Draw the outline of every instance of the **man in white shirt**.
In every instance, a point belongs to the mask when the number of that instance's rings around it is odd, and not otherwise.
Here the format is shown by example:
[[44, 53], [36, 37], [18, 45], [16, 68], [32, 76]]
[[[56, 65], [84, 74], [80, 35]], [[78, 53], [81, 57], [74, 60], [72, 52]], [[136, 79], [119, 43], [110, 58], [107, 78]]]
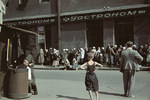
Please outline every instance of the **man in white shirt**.
[[30, 67], [29, 66], [29, 61], [25, 59], [23, 62], [24, 65], [26, 65], [26, 67], [28, 70], [28, 80], [32, 80], [31, 71]]

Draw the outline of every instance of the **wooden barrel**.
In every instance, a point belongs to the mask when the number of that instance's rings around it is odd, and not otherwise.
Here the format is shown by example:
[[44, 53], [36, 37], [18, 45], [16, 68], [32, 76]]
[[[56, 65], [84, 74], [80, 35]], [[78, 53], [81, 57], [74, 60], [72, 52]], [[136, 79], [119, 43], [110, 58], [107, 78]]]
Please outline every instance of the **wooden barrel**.
[[9, 98], [16, 98], [14, 99], [19, 98], [27, 98], [28, 96], [28, 70], [26, 69], [10, 69], [9, 71], [10, 71], [9, 83], [9, 87], [8, 91], [9, 89], [8, 94]]

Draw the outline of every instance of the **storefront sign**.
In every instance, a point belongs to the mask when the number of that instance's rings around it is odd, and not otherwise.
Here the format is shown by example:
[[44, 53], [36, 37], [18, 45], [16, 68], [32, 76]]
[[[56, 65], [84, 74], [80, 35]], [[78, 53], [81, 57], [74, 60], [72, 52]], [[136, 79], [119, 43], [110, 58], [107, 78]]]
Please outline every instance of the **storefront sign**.
[[70, 22], [79, 21], [92, 20], [99, 19], [114, 18], [123, 17], [138, 16], [145, 15], [149, 13], [148, 10], [148, 8], [141, 8], [143, 9], [138, 9], [126, 10], [122, 10], [105, 12], [96, 13], [83, 15], [84, 14], [79, 15], [67, 16], [62, 18], [62, 22]]
[[38, 19], [30, 20], [26, 20], [11, 22], [4, 22], [4, 25], [15, 26], [23, 26], [32, 25], [36, 25], [49, 24], [56, 21], [55, 20], [54, 18], [46, 18], [44, 19]]
[[[140, 16], [147, 15], [149, 14], [149, 10], [150, 8], [146, 7], [145, 8], [131, 9], [123, 10], [107, 11], [98, 13], [82, 14], [75, 15], [69, 16], [61, 16], [61, 23], [71, 22], [82, 21], [90, 20], [103, 19], [124, 17], [129, 17]], [[26, 20], [16, 21], [12, 21], [4, 22], [4, 25], [15, 26], [23, 26], [34, 25], [38, 25], [49, 24], [54, 23], [56, 22], [55, 18], [44, 18], [42, 19], [34, 19]]]

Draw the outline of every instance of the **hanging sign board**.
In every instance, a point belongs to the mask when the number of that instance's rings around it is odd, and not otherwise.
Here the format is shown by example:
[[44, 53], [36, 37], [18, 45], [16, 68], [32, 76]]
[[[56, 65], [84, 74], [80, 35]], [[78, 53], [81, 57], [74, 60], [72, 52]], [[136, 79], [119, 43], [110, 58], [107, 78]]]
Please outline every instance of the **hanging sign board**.
[[[105, 19], [120, 18], [126, 17], [130, 17], [141, 16], [150, 15], [150, 7], [145, 7], [143, 8], [130, 9], [122, 10], [106, 11], [102, 12], [82, 14], [70, 15], [67, 16], [63, 15], [65, 16], [60, 16], [61, 18], [61, 23], [73, 22], [82, 21], [92, 20]], [[40, 25], [49, 24], [56, 23], [56, 21], [55, 17], [51, 18], [44, 18], [34, 19], [24, 20], [12, 21], [8, 21], [4, 22], [4, 25], [13, 26], [23, 26], [36, 25]]]
[[97, 13], [83, 14], [77, 15], [67, 16], [60, 18], [63, 20], [60, 22], [69, 22], [84, 21], [89, 20], [104, 19], [116, 18], [127, 17], [131, 17], [138, 16], [149, 15], [149, 9], [148, 7], [146, 8], [131, 9], [123, 10], [108, 11]]

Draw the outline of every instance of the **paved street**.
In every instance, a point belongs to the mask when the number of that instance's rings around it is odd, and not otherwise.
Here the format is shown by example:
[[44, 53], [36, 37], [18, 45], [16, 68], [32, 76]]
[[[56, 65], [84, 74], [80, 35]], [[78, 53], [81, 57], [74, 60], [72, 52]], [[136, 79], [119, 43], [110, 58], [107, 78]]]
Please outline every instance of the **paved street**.
[[[76, 70], [78, 71], [72, 70], [35, 70], [37, 86], [38, 86], [38, 90], [39, 94], [35, 96], [33, 95], [25, 100], [88, 100], [89, 98], [88, 93], [85, 89], [84, 81], [85, 73], [87, 73], [83, 70]], [[131, 98], [123, 97], [123, 90], [122, 73], [121, 73], [117, 70], [100, 70], [96, 72], [99, 82], [99, 87], [100, 87], [99, 91], [99, 95], [101, 99], [102, 100], [150, 100], [150, 71], [141, 71], [136, 74], [135, 97], [136, 96], [135, 98]], [[3, 97], [0, 99], [5, 100], [10, 100], [8, 99]]]

